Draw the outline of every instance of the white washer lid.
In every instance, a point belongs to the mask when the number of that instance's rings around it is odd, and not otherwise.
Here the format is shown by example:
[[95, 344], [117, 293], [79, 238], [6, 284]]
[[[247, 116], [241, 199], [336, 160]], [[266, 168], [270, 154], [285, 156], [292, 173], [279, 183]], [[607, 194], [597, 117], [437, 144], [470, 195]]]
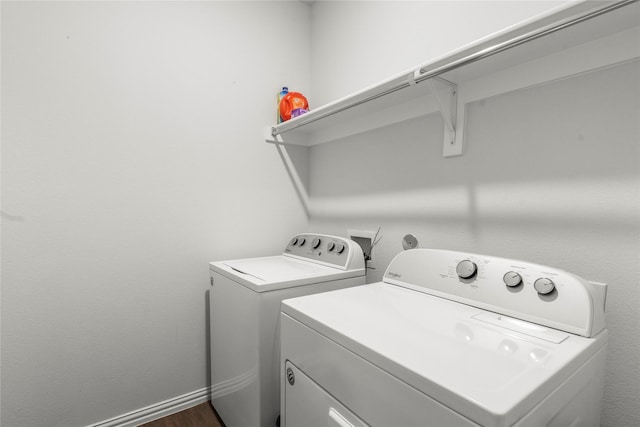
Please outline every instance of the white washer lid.
[[[487, 323], [472, 317], [488, 311], [385, 283], [372, 284], [283, 301], [282, 311], [331, 339], [457, 412], [482, 425], [488, 426], [511, 425], [543, 398], [562, 383], [565, 378], [606, 343], [606, 330], [595, 338], [586, 338], [569, 334], [561, 343], [557, 344]], [[540, 333], [540, 326], [529, 324]]]
[[263, 292], [327, 281], [360, 276], [364, 276], [364, 269], [352, 270], [344, 270], [283, 255], [253, 258], [215, 262], [210, 262], [210, 270], [220, 273], [257, 292]]

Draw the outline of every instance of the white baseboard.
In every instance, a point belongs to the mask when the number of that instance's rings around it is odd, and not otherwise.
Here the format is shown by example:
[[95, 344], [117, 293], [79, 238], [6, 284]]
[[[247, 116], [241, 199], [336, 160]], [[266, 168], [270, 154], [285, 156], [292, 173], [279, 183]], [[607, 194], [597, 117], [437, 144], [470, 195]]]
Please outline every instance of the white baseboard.
[[209, 400], [211, 388], [207, 387], [161, 402], [106, 420], [93, 424], [87, 427], [136, 427], [140, 425], [190, 408]]

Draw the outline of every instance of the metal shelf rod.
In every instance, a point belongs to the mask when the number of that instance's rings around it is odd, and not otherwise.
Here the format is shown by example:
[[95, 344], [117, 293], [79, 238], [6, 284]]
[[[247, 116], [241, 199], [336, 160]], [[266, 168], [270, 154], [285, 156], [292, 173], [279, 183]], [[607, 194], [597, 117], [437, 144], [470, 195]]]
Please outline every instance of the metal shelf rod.
[[[478, 50], [457, 59], [453, 59], [443, 65], [438, 65], [441, 61], [418, 67], [416, 70], [388, 80], [378, 85], [319, 108], [306, 114], [271, 128], [271, 133], [273, 137], [299, 128], [314, 122], [369, 102], [412, 85], [435, 77], [460, 67], [480, 60], [525, 43], [555, 32], [630, 4], [638, 2], [640, 0], [622, 0], [612, 3], [607, 2], [603, 5], [554, 22], [550, 24], [485, 48], [474, 47]], [[466, 54], [464, 50], [460, 55]]]
[[640, 0], [623, 0], [564, 19], [500, 43], [491, 46], [436, 68], [429, 69], [429, 65], [425, 66], [419, 67], [417, 71], [420, 75], [415, 77], [415, 82], [420, 82], [469, 64], [491, 56], [509, 49], [577, 24], [579, 23], [617, 9], [626, 5], [638, 2]]

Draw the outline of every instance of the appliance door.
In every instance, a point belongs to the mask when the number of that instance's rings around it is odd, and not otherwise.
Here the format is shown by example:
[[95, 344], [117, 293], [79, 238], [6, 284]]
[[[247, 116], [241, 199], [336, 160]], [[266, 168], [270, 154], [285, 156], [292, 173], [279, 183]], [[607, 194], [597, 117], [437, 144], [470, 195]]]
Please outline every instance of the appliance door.
[[[311, 328], [283, 313], [281, 317], [282, 370], [281, 377], [282, 390], [281, 411], [281, 427], [341, 426], [334, 416], [329, 422], [331, 407], [349, 423], [342, 425], [385, 427], [394, 426], [469, 427], [478, 425], [419, 391]], [[291, 387], [287, 373], [287, 366], [293, 370], [295, 366], [301, 367], [311, 383], [315, 384], [328, 396], [318, 397], [307, 390], [310, 386], [297, 387], [299, 375], [294, 370], [295, 382]], [[339, 407], [335, 402], [341, 402]]]
[[256, 292], [264, 292], [294, 287], [332, 280], [336, 280], [360, 276], [364, 277], [364, 270], [346, 271], [281, 255], [277, 256], [224, 261], [210, 263], [210, 270], [231, 278], [246, 287]]
[[286, 385], [285, 390], [285, 415], [286, 425], [291, 427], [298, 426], [331, 427], [370, 427], [309, 378], [292, 363], [287, 362], [285, 366]]
[[268, 257], [227, 261], [223, 263], [235, 271], [255, 277], [265, 282], [287, 282], [293, 280], [320, 276], [339, 272], [334, 268], [282, 256]]

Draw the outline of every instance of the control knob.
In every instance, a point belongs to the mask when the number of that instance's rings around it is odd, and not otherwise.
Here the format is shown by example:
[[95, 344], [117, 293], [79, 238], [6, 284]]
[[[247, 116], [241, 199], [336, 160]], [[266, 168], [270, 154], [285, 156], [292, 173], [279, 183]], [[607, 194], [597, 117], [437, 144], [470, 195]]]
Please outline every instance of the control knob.
[[333, 251], [335, 249], [336, 245], [334, 242], [331, 242], [329, 243], [327, 248], [329, 252]]
[[473, 262], [469, 260], [464, 260], [459, 262], [456, 268], [456, 272], [459, 277], [463, 279], [469, 279], [474, 277], [477, 273], [477, 265]]
[[555, 289], [555, 285], [553, 281], [551, 279], [545, 278], [538, 278], [534, 283], [534, 287], [538, 293], [542, 295], [546, 295], [550, 293]]
[[319, 247], [321, 243], [321, 239], [317, 238], [315, 238], [312, 242], [312, 248], [315, 249]]
[[519, 273], [512, 271], [510, 271], [503, 276], [503, 280], [507, 287], [514, 287], [518, 286], [523, 283], [522, 282], [522, 277]]
[[342, 254], [343, 253], [345, 249], [345, 245], [341, 243], [338, 243], [336, 246], [336, 251], [338, 254]]
[[296, 237], [294, 237], [291, 242], [291, 245], [294, 246], [298, 243], [298, 238]]
[[299, 246], [304, 246], [305, 242], [306, 244], [306, 239], [303, 237], [302, 236], [299, 240]]

